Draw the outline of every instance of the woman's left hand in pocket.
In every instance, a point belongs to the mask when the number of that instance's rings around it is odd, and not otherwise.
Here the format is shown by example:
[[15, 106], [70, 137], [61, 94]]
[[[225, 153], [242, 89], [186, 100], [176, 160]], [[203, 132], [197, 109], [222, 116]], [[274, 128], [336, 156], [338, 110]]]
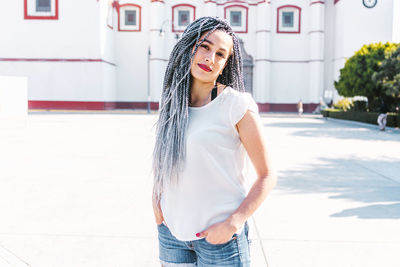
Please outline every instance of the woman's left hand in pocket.
[[205, 238], [208, 243], [217, 245], [218, 244], [223, 244], [229, 242], [232, 238], [234, 234], [237, 230], [236, 227], [230, 224], [226, 221], [224, 221], [212, 225], [208, 228], [205, 230], [201, 232], [196, 234], [196, 237], [201, 237], [199, 238], [205, 237]]

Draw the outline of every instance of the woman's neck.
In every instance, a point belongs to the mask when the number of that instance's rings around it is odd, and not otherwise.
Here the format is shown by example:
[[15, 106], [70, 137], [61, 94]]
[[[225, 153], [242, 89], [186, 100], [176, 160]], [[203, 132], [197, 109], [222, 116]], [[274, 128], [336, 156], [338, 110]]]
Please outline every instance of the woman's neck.
[[202, 83], [194, 81], [193, 82], [191, 86], [191, 97], [190, 106], [197, 107], [205, 105], [210, 102], [210, 98], [211, 92], [214, 87], [214, 83]]

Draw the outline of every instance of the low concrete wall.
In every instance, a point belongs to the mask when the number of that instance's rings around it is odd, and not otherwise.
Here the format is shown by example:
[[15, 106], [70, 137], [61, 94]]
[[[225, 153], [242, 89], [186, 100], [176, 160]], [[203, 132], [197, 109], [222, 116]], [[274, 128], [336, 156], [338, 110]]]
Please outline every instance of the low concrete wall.
[[27, 77], [7, 76], [0, 76], [0, 117], [26, 116], [28, 113], [28, 81]]

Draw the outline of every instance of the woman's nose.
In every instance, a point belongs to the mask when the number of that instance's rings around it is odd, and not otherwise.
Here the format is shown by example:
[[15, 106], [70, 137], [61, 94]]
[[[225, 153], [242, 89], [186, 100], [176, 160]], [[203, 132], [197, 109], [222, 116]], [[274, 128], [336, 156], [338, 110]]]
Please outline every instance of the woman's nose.
[[206, 61], [208, 61], [212, 64], [214, 64], [215, 57], [214, 53], [209, 53], [206, 57]]

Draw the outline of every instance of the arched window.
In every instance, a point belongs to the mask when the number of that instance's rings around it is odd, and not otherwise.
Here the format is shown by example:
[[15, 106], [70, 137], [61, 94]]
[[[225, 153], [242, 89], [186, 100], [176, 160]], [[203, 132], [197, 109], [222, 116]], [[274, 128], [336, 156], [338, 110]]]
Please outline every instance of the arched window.
[[277, 33], [300, 33], [301, 29], [301, 8], [297, 6], [291, 5], [286, 5], [284, 6], [278, 7], [277, 12]]
[[129, 31], [133, 32], [137, 31], [141, 31], [141, 6], [133, 4], [123, 4], [118, 6], [118, 30], [121, 31]]
[[57, 20], [58, 18], [58, 0], [24, 0], [24, 19], [44, 19], [42, 20], [48, 19]]
[[175, 32], [183, 32], [187, 25], [188, 25], [195, 20], [195, 11], [196, 7], [192, 5], [188, 4], [179, 4], [172, 7], [172, 31]]
[[248, 31], [248, 7], [240, 5], [231, 5], [224, 8], [224, 15], [225, 19], [227, 19], [231, 26], [233, 30], [237, 33], [247, 33]]

